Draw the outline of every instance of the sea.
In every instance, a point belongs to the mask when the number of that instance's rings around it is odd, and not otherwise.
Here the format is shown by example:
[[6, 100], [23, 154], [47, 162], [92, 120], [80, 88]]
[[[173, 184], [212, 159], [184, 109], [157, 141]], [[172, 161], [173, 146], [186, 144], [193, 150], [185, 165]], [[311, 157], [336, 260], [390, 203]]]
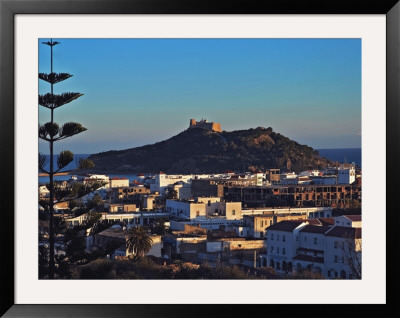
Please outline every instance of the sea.
[[[75, 169], [78, 167], [79, 159], [83, 158], [84, 159], [90, 156], [92, 154], [74, 154], [74, 160], [64, 168], [63, 167], [62, 171], [67, 171]], [[139, 180], [136, 174], [106, 174], [111, 178], [116, 177], [120, 177], [120, 178], [124, 177], [129, 179], [129, 183], [135, 180]], [[71, 175], [57, 175], [59, 176], [54, 176], [54, 180], [61, 181], [67, 180], [71, 179]], [[38, 177], [39, 179], [39, 184], [44, 184], [49, 183], [49, 177]], [[50, 155], [46, 155], [47, 159], [47, 164], [45, 165], [45, 169], [49, 171], [50, 162], [49, 164]], [[54, 160], [54, 167], [57, 167], [56, 163], [57, 163], [58, 154], [53, 156]], [[145, 176], [150, 176], [150, 174], [145, 174]]]
[[361, 148], [344, 148], [340, 149], [315, 149], [319, 151], [320, 156], [324, 157], [331, 160], [340, 162], [341, 163], [353, 163], [353, 161], [356, 165], [361, 167], [362, 160], [361, 159], [361, 152], [362, 154]]
[[[342, 163], [355, 163], [356, 165], [361, 167], [361, 148], [340, 148], [336, 149], [318, 149], [320, 156]], [[67, 166], [62, 170], [66, 171], [75, 169], [78, 165], [79, 159], [82, 158], [86, 158], [90, 156], [90, 154], [74, 154], [74, 160]], [[137, 174], [106, 174], [110, 177], [124, 177], [128, 178], [130, 182], [138, 179]], [[71, 178], [71, 175], [63, 175], [61, 176], [55, 176], [54, 179], [59, 181], [68, 180]], [[44, 184], [49, 182], [49, 177], [39, 177], [39, 183]], [[54, 163], [56, 167], [56, 164], [58, 155], [54, 155]], [[49, 168], [49, 163], [45, 167], [47, 171]], [[47, 161], [49, 162], [50, 155], [47, 155]], [[145, 176], [149, 176], [151, 175], [144, 172]]]

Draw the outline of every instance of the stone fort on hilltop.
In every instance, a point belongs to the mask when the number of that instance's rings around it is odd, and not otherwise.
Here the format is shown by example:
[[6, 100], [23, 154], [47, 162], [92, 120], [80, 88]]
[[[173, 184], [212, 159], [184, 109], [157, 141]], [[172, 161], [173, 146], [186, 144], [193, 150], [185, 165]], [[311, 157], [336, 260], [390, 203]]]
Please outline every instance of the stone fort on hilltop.
[[197, 121], [194, 119], [190, 119], [190, 124], [189, 129], [196, 128], [201, 128], [209, 130], [218, 132], [222, 132], [220, 123], [208, 122], [207, 120], [203, 119], [200, 120], [202, 121]]

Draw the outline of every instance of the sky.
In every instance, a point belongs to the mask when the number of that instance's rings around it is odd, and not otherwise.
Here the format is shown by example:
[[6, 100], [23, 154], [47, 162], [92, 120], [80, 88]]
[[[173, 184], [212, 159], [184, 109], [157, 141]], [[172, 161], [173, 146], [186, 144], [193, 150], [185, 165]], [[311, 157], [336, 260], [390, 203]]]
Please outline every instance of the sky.
[[[73, 74], [71, 78], [54, 85], [54, 93], [77, 92], [85, 94], [76, 100], [54, 110], [55, 122], [61, 124], [69, 121], [80, 122], [88, 131], [56, 143], [55, 152], [67, 149], [75, 153], [94, 153], [132, 148], [165, 140], [187, 129], [190, 119], [220, 122], [223, 130], [230, 131], [260, 127], [268, 127], [300, 143], [317, 149], [336, 148], [361, 148], [361, 39], [52, 39], [61, 43], [53, 47], [53, 72]], [[39, 73], [50, 73], [50, 47], [41, 43], [50, 39], [39, 39]], [[39, 123], [43, 124], [50, 120], [50, 110], [39, 106]], [[39, 94], [50, 93], [50, 84], [39, 79]], [[39, 141], [39, 152], [49, 153], [48, 143]]]

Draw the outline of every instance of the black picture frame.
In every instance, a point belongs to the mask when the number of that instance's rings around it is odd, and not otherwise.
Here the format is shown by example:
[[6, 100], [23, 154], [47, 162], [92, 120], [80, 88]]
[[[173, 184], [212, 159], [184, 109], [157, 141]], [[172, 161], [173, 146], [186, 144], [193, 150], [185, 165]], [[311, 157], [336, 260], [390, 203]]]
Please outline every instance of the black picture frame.
[[[234, 316], [240, 312], [247, 316], [277, 314], [304, 316], [325, 315], [356, 316], [369, 315], [387, 317], [394, 317], [400, 315], [398, 283], [395, 259], [399, 241], [396, 231], [399, 217], [395, 209], [395, 203], [398, 187], [395, 181], [399, 176], [398, 164], [400, 137], [399, 129], [400, 81], [400, 3], [396, 0], [355, 0], [319, 1], [301, 0], [261, 1], [251, 0], [243, 1], [231, 0], [221, 1], [137, 0], [48, 0], [0, 0], [1, 41], [0, 110], [0, 133], [2, 152], [0, 158], [3, 180], [7, 180], [7, 186], [1, 188], [2, 199], [1, 240], [2, 244], [1, 261], [1, 288], [5, 293], [1, 300], [0, 314], [6, 317], [164, 317], [171, 317], [192, 315], [199, 316]], [[387, 286], [386, 295], [387, 303], [383, 305], [377, 304], [361, 305], [357, 304], [319, 305], [189, 305], [69, 305], [51, 305], [41, 304], [33, 305], [15, 304], [14, 269], [14, 184], [15, 171], [14, 138], [14, 19], [17, 14], [147, 14], [159, 14], [385, 14], [387, 21], [387, 57], [386, 158], [386, 184], [386, 211], [393, 213], [386, 214], [387, 220], [386, 242]]]

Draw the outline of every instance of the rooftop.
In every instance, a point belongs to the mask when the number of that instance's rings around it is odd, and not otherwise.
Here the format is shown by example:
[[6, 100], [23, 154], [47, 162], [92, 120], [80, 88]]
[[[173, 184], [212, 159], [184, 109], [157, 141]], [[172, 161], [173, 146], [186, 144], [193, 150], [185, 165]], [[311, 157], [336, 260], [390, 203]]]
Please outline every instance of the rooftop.
[[334, 219], [332, 218], [318, 218], [318, 219], [321, 223], [323, 225], [334, 225]]
[[302, 232], [309, 233], [322, 234], [326, 233], [331, 227], [324, 225], [306, 225], [299, 231]]
[[121, 230], [123, 229], [111, 228], [109, 228], [97, 234], [103, 236], [111, 237], [119, 239], [125, 239], [126, 235], [127, 235], [126, 231]]
[[278, 231], [291, 232], [298, 227], [303, 223], [304, 223], [304, 220], [293, 220], [289, 221], [282, 221], [272, 225], [267, 228], [267, 230], [274, 230]]
[[345, 215], [343, 216], [349, 219], [354, 222], [361, 221], [361, 215]]
[[334, 226], [332, 229], [325, 234], [327, 236], [345, 238], [351, 238], [349, 239], [357, 238], [361, 239], [361, 228], [346, 227], [340, 226]]

